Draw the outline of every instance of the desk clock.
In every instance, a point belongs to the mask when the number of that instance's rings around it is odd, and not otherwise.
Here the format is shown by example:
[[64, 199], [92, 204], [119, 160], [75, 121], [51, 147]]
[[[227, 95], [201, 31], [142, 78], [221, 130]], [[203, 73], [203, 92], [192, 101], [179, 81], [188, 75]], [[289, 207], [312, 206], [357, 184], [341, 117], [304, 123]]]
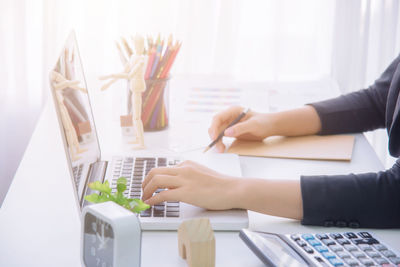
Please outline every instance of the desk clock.
[[81, 259], [84, 266], [90, 267], [94, 266], [105, 267], [140, 267], [141, 258], [141, 231], [140, 222], [137, 215], [113, 202], [104, 202], [106, 203], [95, 204], [87, 206], [83, 209], [82, 216], [81, 245]]

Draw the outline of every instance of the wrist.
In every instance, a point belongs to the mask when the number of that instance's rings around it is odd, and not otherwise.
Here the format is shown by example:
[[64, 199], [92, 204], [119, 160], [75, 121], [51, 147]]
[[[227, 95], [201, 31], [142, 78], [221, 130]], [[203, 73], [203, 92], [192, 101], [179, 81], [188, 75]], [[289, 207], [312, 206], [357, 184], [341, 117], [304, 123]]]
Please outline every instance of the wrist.
[[228, 195], [227, 199], [230, 204], [231, 208], [249, 209], [245, 203], [246, 198], [248, 197], [246, 190], [247, 184], [243, 178], [230, 178], [228, 190], [226, 191]]
[[266, 113], [265, 115], [264, 113], [266, 124], [265, 130], [266, 129], [265, 133], [265, 137], [280, 135], [279, 123], [280, 119], [279, 113]]

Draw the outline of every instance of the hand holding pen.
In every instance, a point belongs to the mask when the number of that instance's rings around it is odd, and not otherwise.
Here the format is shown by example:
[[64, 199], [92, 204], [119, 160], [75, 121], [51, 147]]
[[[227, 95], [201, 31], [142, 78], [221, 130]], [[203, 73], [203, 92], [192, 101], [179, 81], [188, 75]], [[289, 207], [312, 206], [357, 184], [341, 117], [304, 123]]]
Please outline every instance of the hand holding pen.
[[[215, 146], [218, 152], [225, 152], [225, 146], [222, 141], [223, 136], [232, 137], [243, 140], [260, 141], [269, 136], [274, 135], [276, 131], [274, 121], [272, 114], [254, 112], [239, 106], [234, 106], [223, 111], [214, 116], [212, 123], [208, 131], [211, 139], [215, 141]], [[242, 113], [246, 113], [237, 122], [235, 121]], [[214, 145], [212, 141], [210, 148]], [[218, 138], [221, 134], [222, 132], [222, 136]], [[205, 149], [208, 150], [209, 146]]]
[[206, 152], [216, 144], [221, 141], [223, 136], [225, 135], [225, 131], [229, 131], [228, 132], [232, 130], [231, 127], [238, 123], [241, 119], [245, 117], [249, 110], [249, 108], [246, 108], [236, 117], [221, 131], [219, 133], [217, 137], [215, 137], [215, 132], [213, 132], [213, 136], [214, 140], [207, 146], [203, 152], [204, 153]]

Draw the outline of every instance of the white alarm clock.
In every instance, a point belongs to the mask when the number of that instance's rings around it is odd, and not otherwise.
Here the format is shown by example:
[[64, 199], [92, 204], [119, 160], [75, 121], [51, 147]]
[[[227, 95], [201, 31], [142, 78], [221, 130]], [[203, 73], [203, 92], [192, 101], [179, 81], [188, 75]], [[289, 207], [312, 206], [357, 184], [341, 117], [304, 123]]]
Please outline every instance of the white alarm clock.
[[89, 205], [84, 208], [82, 214], [81, 249], [81, 259], [84, 266], [89, 267], [95, 266], [104, 267], [140, 267], [141, 258], [141, 228], [139, 219], [137, 215], [111, 201], [98, 204]]

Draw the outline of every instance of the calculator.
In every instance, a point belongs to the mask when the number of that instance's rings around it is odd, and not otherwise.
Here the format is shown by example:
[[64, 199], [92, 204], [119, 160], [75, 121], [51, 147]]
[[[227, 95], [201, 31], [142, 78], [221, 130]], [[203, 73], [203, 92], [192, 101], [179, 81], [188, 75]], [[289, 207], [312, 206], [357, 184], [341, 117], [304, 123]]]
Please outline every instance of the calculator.
[[239, 234], [240, 237], [247, 245], [263, 262], [266, 266], [353, 266], [382, 266], [386, 267], [393, 266], [400, 267], [400, 254], [389, 247], [379, 240], [369, 232], [346, 232], [342, 233], [306, 234], [281, 234], [251, 231], [247, 229], [242, 229]]

